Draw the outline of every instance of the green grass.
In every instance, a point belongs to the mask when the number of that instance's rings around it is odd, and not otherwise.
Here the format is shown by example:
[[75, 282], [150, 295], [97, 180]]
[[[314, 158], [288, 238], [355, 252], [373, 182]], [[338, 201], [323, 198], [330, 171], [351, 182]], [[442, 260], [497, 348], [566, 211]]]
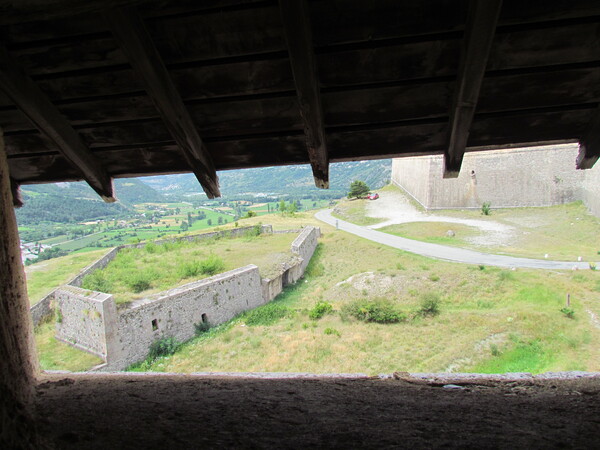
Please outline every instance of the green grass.
[[48, 260], [35, 264], [26, 267], [27, 284], [28, 293], [31, 305], [35, 304], [54, 289], [59, 286], [67, 282], [78, 274], [81, 270], [101, 257], [101, 255], [107, 252], [107, 248], [103, 250], [78, 254], [72, 254], [62, 257]]
[[40, 366], [41, 370], [57, 370], [84, 371], [103, 362], [100, 358], [74, 348], [55, 339], [54, 320], [40, 325], [36, 330], [35, 337]]
[[[582, 278], [570, 272], [551, 272], [527, 270], [508, 271], [491, 267], [481, 270], [477, 267], [432, 260], [385, 247], [321, 225], [324, 232], [319, 248], [310, 264], [306, 279], [284, 291], [269, 308], [286, 312], [274, 316], [273, 311], [257, 309], [255, 314], [268, 317], [251, 326], [241, 316], [221, 327], [218, 332], [190, 340], [175, 354], [145, 365], [145, 370], [177, 372], [211, 371], [364, 372], [373, 374], [397, 371], [515, 371], [600, 370], [600, 330], [592, 326], [585, 310], [589, 309], [599, 313], [595, 288], [600, 279], [600, 272], [589, 272]], [[343, 307], [358, 298], [386, 298], [407, 314], [408, 320], [398, 323], [365, 323], [339, 314]], [[320, 302], [330, 303], [334, 311], [318, 320], [310, 320], [310, 311]], [[427, 293], [437, 294], [438, 315], [421, 313]], [[570, 295], [576, 318], [568, 319], [561, 312], [567, 291]], [[432, 281], [430, 274], [436, 274], [436, 281]]]
[[291, 254], [289, 248], [296, 234], [275, 234], [231, 239], [227, 238], [207, 241], [169, 243], [161, 245], [150, 244], [140, 249], [123, 249], [105, 269], [90, 274], [83, 282], [83, 287], [87, 289], [106, 291], [114, 295], [117, 304], [124, 304], [173, 287], [249, 264], [256, 264], [263, 277], [273, 276], [277, 271], [281, 263], [290, 258]]
[[[460, 247], [468, 247], [469, 243], [467, 239], [474, 236], [479, 236], [480, 232], [477, 228], [455, 223], [439, 222], [413, 222], [409, 223], [388, 226], [378, 229], [379, 231], [398, 236], [411, 239], [427, 242]], [[455, 235], [451, 237], [447, 235], [448, 230], [454, 231]]]

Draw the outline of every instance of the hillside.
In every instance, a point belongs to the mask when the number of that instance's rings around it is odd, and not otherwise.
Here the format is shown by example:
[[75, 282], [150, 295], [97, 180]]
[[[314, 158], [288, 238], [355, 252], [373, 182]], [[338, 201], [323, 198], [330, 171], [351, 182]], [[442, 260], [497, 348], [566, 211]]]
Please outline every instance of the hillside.
[[137, 179], [118, 179], [114, 181], [116, 194], [119, 202], [112, 204], [104, 203], [92, 189], [85, 182], [58, 183], [39, 185], [27, 185], [22, 187], [24, 206], [16, 211], [18, 221], [20, 225], [34, 225], [43, 222], [71, 223], [103, 217], [115, 217], [129, 212], [131, 205], [143, 202], [159, 202], [164, 201], [164, 196]]
[[[224, 196], [230, 196], [238, 194], [261, 194], [299, 195], [322, 194], [330, 192], [334, 196], [344, 196], [351, 182], [358, 179], [364, 181], [373, 189], [380, 188], [389, 182], [391, 174], [391, 159], [381, 160], [335, 163], [330, 165], [330, 191], [325, 191], [315, 188], [310, 165], [304, 165], [270, 167], [219, 172], [220, 186]], [[146, 177], [141, 180], [159, 192], [172, 195], [188, 195], [202, 193], [201, 189], [195, 177], [191, 174]]]

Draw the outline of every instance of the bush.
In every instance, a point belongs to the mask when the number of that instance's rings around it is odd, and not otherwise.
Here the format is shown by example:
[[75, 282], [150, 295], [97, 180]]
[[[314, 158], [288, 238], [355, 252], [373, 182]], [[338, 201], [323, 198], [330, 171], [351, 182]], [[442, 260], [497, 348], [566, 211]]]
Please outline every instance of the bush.
[[126, 282], [129, 288], [135, 293], [139, 293], [146, 290], [150, 289], [152, 287], [151, 280], [148, 274], [144, 273], [137, 272], [133, 274]]
[[321, 318], [326, 314], [330, 313], [334, 309], [330, 303], [322, 301], [320, 301], [310, 310], [308, 315], [310, 319], [317, 320]]
[[421, 302], [419, 307], [418, 314], [422, 316], [437, 316], [440, 312], [440, 303], [441, 301], [437, 293], [427, 292], [429, 293], [424, 293], [421, 297]]
[[225, 267], [223, 260], [219, 257], [213, 254], [211, 254], [206, 260], [200, 261], [199, 265], [199, 269], [202, 274], [213, 275], [222, 272]]
[[491, 213], [491, 203], [489, 202], [483, 202], [481, 210], [483, 215], [489, 216]]
[[107, 293], [110, 293], [113, 287], [111, 282], [107, 279], [103, 271], [98, 270], [93, 272], [85, 277], [82, 283], [82, 287], [89, 290]]
[[381, 299], [372, 300], [366, 299], [359, 299], [345, 305], [342, 309], [343, 314], [348, 315], [365, 322], [373, 322], [385, 324], [390, 323], [396, 323], [405, 321], [407, 317], [405, 313], [401, 312], [394, 303], [387, 299]]
[[270, 303], [266, 305], [247, 312], [245, 315], [245, 324], [252, 326], [258, 326], [262, 325], [265, 326], [272, 325], [281, 319], [287, 316], [290, 311], [287, 307], [276, 303]]
[[181, 279], [189, 278], [196, 276], [201, 273], [202, 273], [199, 261], [190, 261], [188, 262], [184, 262], [178, 266], [178, 274]]
[[568, 318], [570, 319], [574, 319], [575, 312], [572, 308], [568, 307], [564, 307], [559, 311], [562, 313]]
[[154, 342], [150, 347], [148, 358], [151, 359], [155, 359], [162, 356], [166, 356], [174, 354], [178, 350], [180, 343], [173, 337], [169, 337], [167, 338], [163, 338], [159, 340]]
[[152, 254], [156, 253], [157, 249], [157, 247], [155, 243], [153, 242], [148, 242], [144, 247], [145, 251], [150, 254]]

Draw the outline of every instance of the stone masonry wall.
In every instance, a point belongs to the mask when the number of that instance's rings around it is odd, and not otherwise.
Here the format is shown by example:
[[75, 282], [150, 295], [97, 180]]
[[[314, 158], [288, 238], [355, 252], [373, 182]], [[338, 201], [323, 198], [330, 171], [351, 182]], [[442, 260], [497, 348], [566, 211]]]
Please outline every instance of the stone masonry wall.
[[106, 357], [105, 303], [114, 303], [112, 295], [90, 291], [71, 286], [65, 286], [55, 291], [56, 338], [103, 358]]
[[586, 205], [595, 216], [600, 217], [600, 162], [597, 162], [593, 168], [584, 171], [584, 179], [581, 190], [581, 195], [582, 199]]
[[303, 261], [301, 265], [302, 275], [308, 265], [317, 246], [320, 235], [320, 228], [309, 226], [310, 227], [305, 227], [298, 237], [292, 242], [291, 248], [291, 252], [301, 257]]
[[586, 172], [575, 170], [575, 161], [578, 151], [576, 143], [543, 147], [536, 147], [513, 150], [501, 150], [467, 153], [464, 158], [459, 178], [453, 179], [443, 179], [443, 157], [440, 155], [394, 159], [393, 182], [405, 190], [427, 209], [460, 208], [480, 208], [483, 202], [489, 202], [496, 207], [548, 206], [582, 200], [582, 186]]
[[195, 335], [195, 324], [206, 321], [212, 326], [224, 323], [243, 311], [261, 306], [264, 302], [262, 295], [261, 281], [257, 265], [250, 265], [166, 291], [160, 297], [148, 299], [120, 313], [118, 319], [118, 335], [110, 346], [114, 346], [108, 360], [107, 370], [121, 370], [134, 363], [146, 358], [151, 344], [164, 337], [173, 337], [180, 341], [187, 341]]
[[[294, 283], [302, 277], [317, 245], [321, 230], [316, 227], [305, 227], [292, 244], [290, 260], [282, 264], [278, 276], [268, 280], [261, 280], [257, 266], [251, 265], [172, 289], [138, 301], [126, 309], [118, 311], [111, 295], [89, 291], [76, 286], [65, 286], [56, 290], [53, 295], [57, 310], [57, 338], [79, 348], [102, 357], [107, 362], [97, 370], [122, 370], [133, 363], [145, 359], [152, 343], [164, 337], [173, 337], [179, 341], [186, 341], [194, 336], [196, 323], [207, 322], [211, 327], [225, 322], [242, 312], [269, 302], [282, 291], [284, 286]], [[91, 266], [97, 269], [106, 265], [105, 258], [112, 256], [108, 254]], [[263, 230], [271, 230], [270, 226]]]

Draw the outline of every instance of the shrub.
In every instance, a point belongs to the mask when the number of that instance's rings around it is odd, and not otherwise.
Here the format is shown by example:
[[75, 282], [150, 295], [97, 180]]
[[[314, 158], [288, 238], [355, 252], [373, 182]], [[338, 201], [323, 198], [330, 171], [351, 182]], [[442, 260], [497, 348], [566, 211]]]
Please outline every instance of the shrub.
[[479, 270], [483, 271], [484, 269], [485, 271], [485, 267], [484, 265], [480, 265], [478, 266]]
[[430, 274], [429, 279], [430, 281], [435, 282], [439, 281], [440, 279], [440, 277], [438, 275], [434, 274]]
[[589, 262], [589, 268], [594, 271], [598, 268], [597, 267], [596, 263], [592, 262]]
[[572, 308], [568, 307], [564, 307], [559, 311], [562, 313], [568, 318], [570, 319], [574, 319], [575, 312]]
[[152, 287], [150, 276], [148, 273], [134, 272], [126, 282], [127, 286], [135, 293], [139, 293]]
[[245, 315], [245, 324], [252, 326], [258, 326], [262, 325], [265, 326], [272, 325], [281, 319], [287, 316], [290, 311], [287, 307], [276, 303], [270, 303], [266, 305], [247, 312]]
[[180, 343], [173, 337], [169, 337], [167, 338], [163, 338], [159, 340], [154, 342], [150, 347], [148, 358], [151, 359], [155, 359], [161, 356], [166, 356], [174, 354], [178, 350]]
[[334, 335], [340, 337], [341, 337], [341, 333], [337, 330], [329, 327], [324, 330], [324, 334], [329, 335]]
[[481, 210], [483, 215], [489, 216], [491, 213], [491, 203], [489, 202], [483, 202]]
[[321, 318], [326, 314], [330, 313], [334, 309], [330, 303], [322, 301], [318, 301], [314, 307], [310, 310], [308, 315], [310, 319], [317, 320]]
[[438, 294], [431, 292], [427, 292], [422, 295], [419, 309], [418, 314], [422, 316], [437, 316], [440, 312], [440, 303], [441, 301]]
[[155, 243], [153, 242], [148, 242], [145, 246], [144, 248], [147, 253], [152, 254], [156, 253], [157, 249], [157, 247]]
[[197, 261], [186, 261], [188, 262], [183, 262], [179, 265], [177, 269], [179, 277], [182, 279], [188, 278], [196, 276], [201, 272], [200, 263]]
[[395, 304], [387, 299], [382, 298], [373, 300], [367, 299], [362, 299], [356, 300], [345, 305], [342, 309], [342, 313], [353, 317], [364, 322], [389, 323], [398, 323], [406, 320], [407, 316], [397, 308]]
[[511, 271], [505, 270], [503, 270], [498, 273], [498, 277], [500, 281], [514, 280], [514, 275]]
[[82, 283], [82, 287], [85, 289], [107, 293], [109, 293], [112, 289], [112, 284], [106, 277], [103, 271], [98, 270], [93, 272], [85, 277]]
[[224, 270], [225, 264], [221, 258], [213, 254], [211, 254], [206, 260], [200, 261], [199, 265], [199, 269], [201, 273], [208, 275], [213, 275], [219, 273]]

